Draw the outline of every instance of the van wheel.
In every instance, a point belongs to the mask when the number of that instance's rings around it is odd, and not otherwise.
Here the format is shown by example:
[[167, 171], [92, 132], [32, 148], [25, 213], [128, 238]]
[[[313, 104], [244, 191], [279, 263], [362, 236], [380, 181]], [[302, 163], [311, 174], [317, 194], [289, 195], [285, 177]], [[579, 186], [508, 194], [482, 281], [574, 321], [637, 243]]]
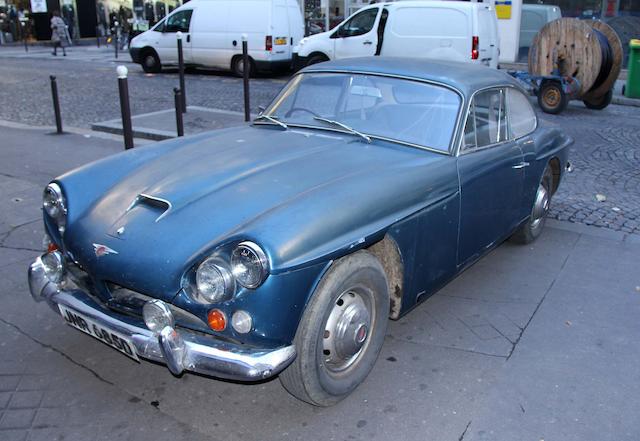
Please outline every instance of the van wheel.
[[324, 62], [329, 60], [325, 55], [321, 54], [317, 54], [309, 58], [308, 62], [307, 62], [306, 66], [310, 66], [319, 63]]
[[387, 281], [383, 268], [377, 258], [367, 251], [362, 250], [337, 261], [323, 277], [305, 309], [294, 339], [297, 353], [296, 359], [280, 376], [280, 381], [290, 394], [301, 400], [317, 406], [330, 406], [343, 399], [364, 381], [375, 363], [385, 338], [390, 304]]
[[141, 65], [145, 73], [159, 73], [161, 70], [161, 65], [160, 60], [157, 54], [152, 50], [148, 50], [143, 53], [141, 60]]
[[[238, 77], [244, 77], [244, 61], [242, 56], [237, 56], [232, 59], [231, 69], [234, 75]], [[253, 60], [249, 57], [249, 77], [253, 76], [256, 70], [254, 64]]]

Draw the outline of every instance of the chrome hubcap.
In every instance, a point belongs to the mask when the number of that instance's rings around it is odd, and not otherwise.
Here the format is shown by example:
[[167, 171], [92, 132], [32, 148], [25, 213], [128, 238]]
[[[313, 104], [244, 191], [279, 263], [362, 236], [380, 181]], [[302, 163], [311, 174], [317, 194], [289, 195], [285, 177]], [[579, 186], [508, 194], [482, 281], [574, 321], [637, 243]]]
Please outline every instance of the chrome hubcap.
[[549, 209], [550, 201], [549, 197], [549, 193], [546, 187], [542, 184], [540, 184], [537, 192], [532, 213], [532, 219], [531, 226], [534, 230], [540, 225], [542, 221], [545, 217]]
[[323, 355], [326, 368], [333, 372], [340, 372], [350, 367], [362, 352], [368, 340], [371, 324], [370, 297], [365, 294], [364, 288], [356, 288], [347, 291], [338, 297], [326, 322], [323, 338]]
[[153, 56], [149, 55], [150, 56], [145, 57], [145, 65], [148, 67], [153, 67], [155, 64], [155, 59]]

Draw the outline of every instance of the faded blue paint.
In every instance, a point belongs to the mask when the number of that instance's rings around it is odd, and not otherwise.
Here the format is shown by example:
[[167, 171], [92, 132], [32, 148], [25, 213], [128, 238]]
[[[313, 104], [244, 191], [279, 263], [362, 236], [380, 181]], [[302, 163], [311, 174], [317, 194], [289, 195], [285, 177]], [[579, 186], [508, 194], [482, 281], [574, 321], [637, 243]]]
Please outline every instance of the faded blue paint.
[[[230, 317], [237, 308], [249, 311], [254, 316], [255, 332], [242, 337], [229, 328], [221, 334], [248, 344], [274, 347], [291, 342], [306, 304], [320, 278], [332, 261], [381, 240], [387, 234], [394, 239], [400, 250], [404, 267], [403, 314], [454, 277], [459, 271], [510, 234], [528, 216], [542, 171], [551, 158], [558, 158], [563, 172], [571, 140], [556, 130], [537, 129], [531, 136], [484, 151], [458, 157], [376, 140], [368, 144], [354, 136], [333, 131], [260, 125], [217, 131], [130, 150], [83, 167], [58, 178], [67, 199], [68, 219], [63, 246], [94, 279], [101, 298], [108, 297], [104, 282], [111, 282], [172, 303], [204, 319], [209, 307], [195, 303], [181, 290], [184, 277], [215, 249], [229, 250], [241, 240], [253, 240], [264, 248], [272, 270], [264, 284], [255, 290], [241, 290], [233, 300], [217, 305]], [[466, 99], [477, 89], [494, 84], [512, 84], [510, 77], [485, 68], [459, 64], [453, 73], [449, 63], [408, 62], [382, 63], [379, 58], [367, 61], [347, 60], [315, 66], [309, 70], [353, 70], [412, 76], [445, 83], [459, 90]], [[160, 221], [156, 221], [164, 209], [143, 204], [127, 210], [140, 193], [169, 200], [173, 207]], [[92, 243], [104, 244], [120, 253], [96, 258]], [[517, 171], [510, 167], [524, 159], [532, 166]], [[45, 218], [51, 237], [60, 244], [60, 236]], [[126, 230], [121, 236], [115, 233], [122, 226]]]

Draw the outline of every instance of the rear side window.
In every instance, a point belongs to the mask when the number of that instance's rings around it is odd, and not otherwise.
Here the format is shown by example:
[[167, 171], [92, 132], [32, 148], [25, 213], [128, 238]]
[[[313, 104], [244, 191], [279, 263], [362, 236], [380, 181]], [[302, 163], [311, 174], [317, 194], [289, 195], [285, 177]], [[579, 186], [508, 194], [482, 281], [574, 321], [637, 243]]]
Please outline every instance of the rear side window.
[[471, 102], [466, 122], [464, 134], [464, 140], [462, 150], [467, 151], [472, 149], [485, 147], [505, 141], [508, 137], [506, 110], [506, 102], [504, 89], [490, 89], [476, 94]]
[[507, 103], [511, 133], [513, 138], [519, 138], [528, 134], [529, 134], [535, 130], [537, 122], [535, 113], [526, 96], [516, 89], [508, 89], [507, 94]]

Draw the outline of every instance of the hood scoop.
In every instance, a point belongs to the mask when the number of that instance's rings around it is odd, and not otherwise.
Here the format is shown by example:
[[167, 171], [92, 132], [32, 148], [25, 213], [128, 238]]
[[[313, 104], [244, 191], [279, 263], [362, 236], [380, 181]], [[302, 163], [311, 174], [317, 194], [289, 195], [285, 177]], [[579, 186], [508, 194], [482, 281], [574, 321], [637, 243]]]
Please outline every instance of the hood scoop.
[[131, 203], [126, 210], [127, 213], [137, 206], [145, 206], [157, 211], [159, 215], [155, 220], [156, 223], [169, 214], [172, 208], [171, 202], [165, 199], [149, 195], [142, 193], [140, 193]]

